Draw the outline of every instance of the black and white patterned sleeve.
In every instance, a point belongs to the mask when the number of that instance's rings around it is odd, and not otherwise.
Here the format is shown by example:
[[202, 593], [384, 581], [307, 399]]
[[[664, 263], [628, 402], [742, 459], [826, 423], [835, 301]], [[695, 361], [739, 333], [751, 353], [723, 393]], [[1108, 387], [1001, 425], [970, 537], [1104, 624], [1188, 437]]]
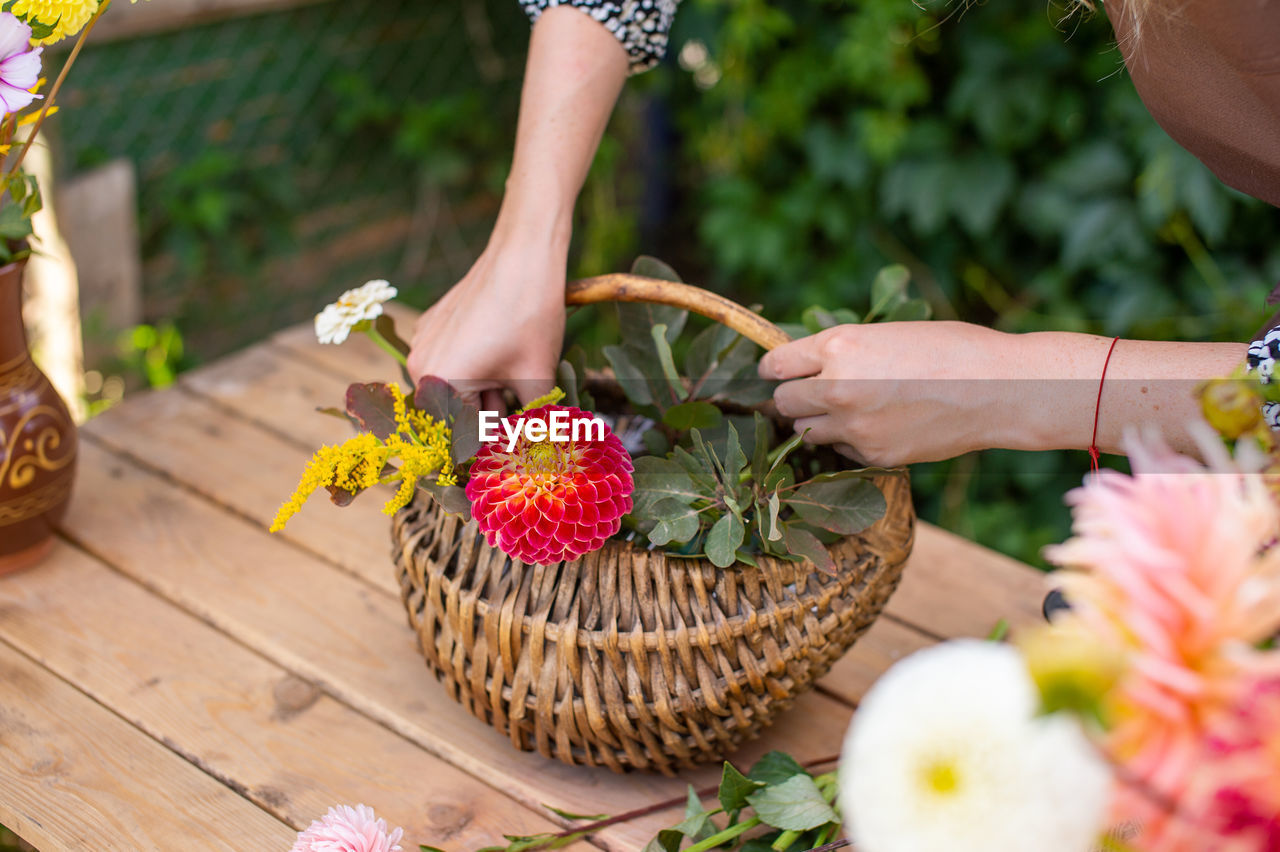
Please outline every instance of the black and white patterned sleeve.
[[[1271, 327], [1250, 343], [1246, 359], [1246, 367], [1249, 372], [1256, 372], [1262, 384], [1269, 384], [1277, 379], [1278, 368], [1280, 368], [1280, 327]], [[1280, 430], [1280, 403], [1266, 402], [1262, 408], [1264, 419], [1273, 430]]]
[[574, 7], [589, 15], [614, 34], [629, 55], [631, 74], [647, 70], [657, 64], [664, 54], [667, 46], [669, 32], [679, 0], [518, 0], [533, 23], [546, 9], [562, 5]]

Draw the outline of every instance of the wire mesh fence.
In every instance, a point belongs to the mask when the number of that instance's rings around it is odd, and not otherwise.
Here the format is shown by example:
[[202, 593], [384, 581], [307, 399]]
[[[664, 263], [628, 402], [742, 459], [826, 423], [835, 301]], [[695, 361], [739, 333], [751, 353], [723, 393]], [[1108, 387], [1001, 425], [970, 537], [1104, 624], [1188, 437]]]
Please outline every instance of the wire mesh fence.
[[371, 277], [390, 277], [419, 302], [461, 276], [487, 234], [508, 158], [528, 24], [517, 5], [507, 0], [379, 0], [367, 3], [324, 2], [88, 47], [69, 77], [53, 132], [62, 171], [73, 172], [122, 156], [137, 167], [147, 317], [175, 319], [194, 351], [210, 358], [308, 316], [339, 291]]

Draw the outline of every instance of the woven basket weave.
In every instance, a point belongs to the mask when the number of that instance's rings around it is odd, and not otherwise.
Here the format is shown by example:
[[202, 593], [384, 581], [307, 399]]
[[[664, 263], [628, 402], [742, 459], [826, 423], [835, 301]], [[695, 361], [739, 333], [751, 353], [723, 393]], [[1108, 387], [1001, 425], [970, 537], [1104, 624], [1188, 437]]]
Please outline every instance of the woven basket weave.
[[[876, 619], [897, 584], [913, 541], [914, 517], [906, 475], [877, 478], [888, 505], [886, 516], [862, 534], [845, 537], [829, 548], [838, 573], [829, 577], [804, 564], [760, 556], [757, 564], [718, 569], [705, 559], [669, 558], [662, 552], [615, 539], [578, 560], [546, 566], [528, 566], [487, 545], [473, 521], [464, 523], [421, 494], [393, 519], [394, 554], [407, 613], [428, 665], [457, 701], [511, 739], [512, 745], [569, 763], [665, 771], [722, 758], [756, 735], [829, 669]], [[671, 294], [663, 281], [663, 300], [715, 316], [768, 346], [779, 341], [759, 332], [757, 315], [738, 308], [751, 319], [727, 318], [701, 301], [700, 291]], [[616, 281], [604, 298], [618, 298]]]

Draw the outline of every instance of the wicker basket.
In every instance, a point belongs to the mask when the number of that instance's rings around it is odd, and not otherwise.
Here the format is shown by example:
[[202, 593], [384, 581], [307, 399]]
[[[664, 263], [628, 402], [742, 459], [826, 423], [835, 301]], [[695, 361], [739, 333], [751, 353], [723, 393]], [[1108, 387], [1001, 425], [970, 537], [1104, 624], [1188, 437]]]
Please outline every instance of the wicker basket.
[[[846, 537], [829, 548], [839, 572], [829, 577], [804, 564], [760, 556], [757, 565], [718, 569], [705, 559], [667, 558], [662, 552], [615, 540], [579, 560], [547, 566], [528, 566], [487, 545], [474, 522], [463, 523], [421, 494], [393, 520], [394, 554], [408, 616], [429, 667], [472, 713], [508, 736], [515, 747], [571, 763], [672, 772], [695, 763], [719, 760], [756, 735], [829, 669], [878, 616], [898, 582], [913, 541], [914, 514], [906, 475], [878, 478], [888, 506], [886, 517], [862, 534]], [[649, 300], [681, 305], [729, 324], [768, 347], [787, 338], [754, 314], [695, 288], [627, 276], [609, 276], [571, 284], [570, 301]]]

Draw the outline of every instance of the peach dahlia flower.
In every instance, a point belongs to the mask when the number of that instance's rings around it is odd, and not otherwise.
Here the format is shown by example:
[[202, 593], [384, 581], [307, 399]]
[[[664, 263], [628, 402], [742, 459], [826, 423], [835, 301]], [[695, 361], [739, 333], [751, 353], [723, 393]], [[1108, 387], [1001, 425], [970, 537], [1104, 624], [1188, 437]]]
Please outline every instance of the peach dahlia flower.
[[1280, 629], [1280, 549], [1271, 546], [1280, 527], [1280, 515], [1260, 475], [1239, 472], [1220, 459], [1216, 471], [1173, 453], [1161, 441], [1129, 442], [1133, 477], [1106, 470], [1067, 496], [1073, 507], [1073, 539], [1045, 551], [1049, 560], [1069, 569], [1056, 575], [1074, 608], [1068, 618], [1122, 653], [1125, 671], [1109, 698], [1106, 749], [1131, 778], [1133, 794], [1116, 802], [1118, 815], [1144, 822], [1139, 848], [1166, 850], [1239, 848], [1206, 844], [1207, 805], [1230, 779], [1207, 770], [1218, 765], [1223, 723], [1238, 715], [1252, 684], [1280, 675], [1280, 653], [1259, 651], [1256, 646]]

